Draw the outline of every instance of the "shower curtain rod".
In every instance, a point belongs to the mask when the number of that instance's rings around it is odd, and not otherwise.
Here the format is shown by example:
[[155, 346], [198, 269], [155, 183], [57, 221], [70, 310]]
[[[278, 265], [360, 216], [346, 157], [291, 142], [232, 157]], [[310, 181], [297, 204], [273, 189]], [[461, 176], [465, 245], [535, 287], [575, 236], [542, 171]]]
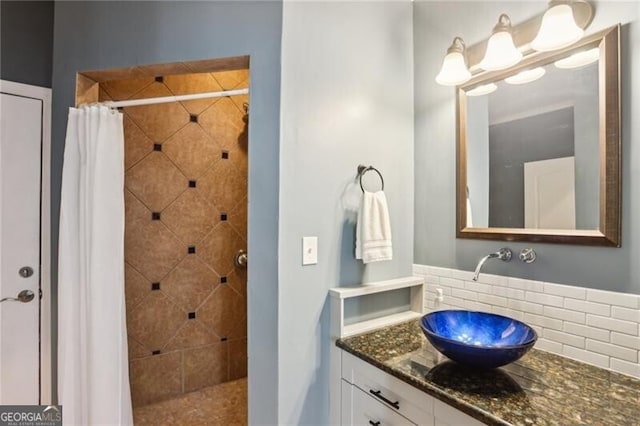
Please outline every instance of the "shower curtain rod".
[[108, 101], [104, 102], [104, 105], [115, 108], [123, 107], [147, 105], [183, 101], [230, 96], [249, 94], [249, 88], [241, 89], [227, 91], [213, 92], [209, 92], [196, 94], [160, 97], [120, 101]]

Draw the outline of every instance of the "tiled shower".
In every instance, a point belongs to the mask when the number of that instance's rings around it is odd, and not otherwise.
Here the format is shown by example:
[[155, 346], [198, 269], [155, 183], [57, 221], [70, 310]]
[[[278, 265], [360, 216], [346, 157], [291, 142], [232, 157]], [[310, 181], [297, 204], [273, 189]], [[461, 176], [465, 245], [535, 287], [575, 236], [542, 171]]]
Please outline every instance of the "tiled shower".
[[[247, 376], [246, 285], [246, 270], [233, 264], [237, 251], [247, 249], [247, 184], [248, 100], [246, 96], [234, 96], [124, 108], [125, 160], [125, 282], [131, 389], [134, 407], [170, 398], [181, 394]], [[127, 73], [128, 78], [103, 81], [99, 86], [99, 101], [134, 99], [229, 90], [248, 87], [248, 69], [211, 73]]]

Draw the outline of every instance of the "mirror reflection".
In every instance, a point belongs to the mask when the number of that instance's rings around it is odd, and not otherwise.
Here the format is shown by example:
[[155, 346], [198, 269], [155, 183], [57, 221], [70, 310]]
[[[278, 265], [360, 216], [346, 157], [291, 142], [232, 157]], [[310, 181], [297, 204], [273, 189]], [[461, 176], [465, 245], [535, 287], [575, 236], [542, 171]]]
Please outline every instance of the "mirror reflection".
[[505, 79], [465, 89], [467, 104], [467, 177], [466, 228], [517, 228], [571, 230], [595, 230], [599, 229], [600, 191], [599, 86], [599, 52], [597, 47], [544, 64], [538, 64]]

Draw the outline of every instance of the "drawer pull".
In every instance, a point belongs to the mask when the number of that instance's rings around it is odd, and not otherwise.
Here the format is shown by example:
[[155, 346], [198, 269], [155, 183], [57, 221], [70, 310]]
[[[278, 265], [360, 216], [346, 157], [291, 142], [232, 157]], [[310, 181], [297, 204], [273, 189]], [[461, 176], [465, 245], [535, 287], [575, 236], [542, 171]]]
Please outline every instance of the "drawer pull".
[[373, 426], [380, 426], [381, 424], [381, 422], [379, 421], [373, 422], [375, 421], [369, 420], [369, 424]]
[[393, 402], [382, 395], [380, 390], [375, 390], [370, 389], [370, 393], [381, 400], [390, 405], [396, 409], [399, 409], [399, 401], [397, 401]]

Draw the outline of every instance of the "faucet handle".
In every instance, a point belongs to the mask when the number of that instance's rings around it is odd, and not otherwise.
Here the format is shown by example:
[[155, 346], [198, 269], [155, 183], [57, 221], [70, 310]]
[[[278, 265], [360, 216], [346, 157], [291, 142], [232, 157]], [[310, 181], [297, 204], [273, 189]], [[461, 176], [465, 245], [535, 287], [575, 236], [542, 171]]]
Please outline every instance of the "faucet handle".
[[502, 260], [507, 262], [511, 260], [512, 256], [512, 250], [506, 247], [502, 247], [497, 253], [498, 255], [498, 259]]
[[531, 248], [525, 248], [520, 252], [519, 257], [520, 260], [528, 264], [532, 263], [536, 260], [537, 256], [536, 252]]

